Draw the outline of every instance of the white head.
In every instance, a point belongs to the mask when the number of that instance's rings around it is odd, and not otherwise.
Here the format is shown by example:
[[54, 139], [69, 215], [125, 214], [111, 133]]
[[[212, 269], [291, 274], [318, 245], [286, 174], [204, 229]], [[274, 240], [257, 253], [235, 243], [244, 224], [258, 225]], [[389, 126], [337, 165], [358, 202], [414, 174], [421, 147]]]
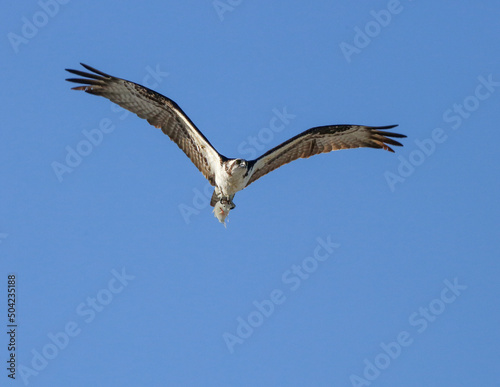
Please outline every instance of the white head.
[[247, 172], [248, 168], [248, 163], [246, 160], [240, 159], [235, 159], [228, 162], [228, 172], [232, 175], [236, 174], [241, 175], [245, 174]]

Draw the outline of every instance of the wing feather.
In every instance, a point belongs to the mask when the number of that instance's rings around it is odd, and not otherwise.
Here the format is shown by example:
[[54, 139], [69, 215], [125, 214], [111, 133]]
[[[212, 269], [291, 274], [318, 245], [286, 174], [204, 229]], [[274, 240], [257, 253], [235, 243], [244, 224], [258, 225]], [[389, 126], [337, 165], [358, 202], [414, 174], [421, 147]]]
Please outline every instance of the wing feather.
[[365, 147], [384, 149], [391, 152], [395, 151], [388, 145], [397, 146], [402, 146], [402, 144], [392, 138], [405, 138], [406, 136], [401, 134], [384, 131], [395, 127], [398, 125], [375, 127], [352, 125], [331, 125], [312, 128], [290, 139], [267, 152], [258, 158], [249, 162], [250, 166], [249, 173], [250, 177], [246, 185], [247, 186], [266, 174], [290, 162], [300, 158], [307, 158], [317, 154], [325, 153], [337, 150]]
[[225, 157], [218, 153], [205, 136], [201, 133], [190, 119], [174, 101], [148, 88], [126, 80], [109, 75], [82, 63], [81, 65], [92, 73], [77, 70], [65, 69], [69, 72], [83, 78], [68, 78], [67, 81], [87, 85], [71, 88], [75, 90], [82, 90], [88, 93], [104, 97], [146, 120], [152, 125], [162, 130], [186, 154], [212, 185], [215, 185], [215, 167]]

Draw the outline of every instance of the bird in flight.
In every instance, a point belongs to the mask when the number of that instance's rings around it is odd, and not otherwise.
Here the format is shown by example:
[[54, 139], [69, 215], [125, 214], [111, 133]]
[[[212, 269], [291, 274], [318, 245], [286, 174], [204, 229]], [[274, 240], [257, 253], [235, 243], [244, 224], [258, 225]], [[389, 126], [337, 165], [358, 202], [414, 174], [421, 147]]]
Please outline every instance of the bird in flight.
[[286, 141], [253, 160], [226, 157], [219, 153], [177, 104], [172, 100], [144, 86], [106, 74], [82, 63], [80, 64], [90, 72], [70, 69], [65, 70], [82, 78], [68, 78], [67, 81], [81, 84], [73, 89], [104, 97], [148, 121], [153, 126], [162, 130], [190, 159], [215, 189], [211, 199], [214, 215], [224, 225], [229, 212], [235, 207], [233, 200], [235, 194], [266, 174], [294, 160], [337, 150], [364, 147], [384, 149], [394, 153], [390, 146], [402, 146], [402, 144], [392, 138], [405, 138], [405, 135], [386, 131], [398, 125], [373, 127], [360, 125], [330, 125], [311, 128]]

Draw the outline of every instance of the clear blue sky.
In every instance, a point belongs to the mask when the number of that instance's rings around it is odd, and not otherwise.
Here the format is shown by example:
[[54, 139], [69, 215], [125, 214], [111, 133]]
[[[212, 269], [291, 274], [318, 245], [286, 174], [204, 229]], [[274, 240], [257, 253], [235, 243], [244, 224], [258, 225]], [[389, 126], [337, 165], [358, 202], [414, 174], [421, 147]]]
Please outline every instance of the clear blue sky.
[[[0, 385], [61, 386], [491, 386], [499, 385], [499, 209], [500, 5], [495, 0], [451, 2], [397, 1], [169, 1], [89, 3], [42, 0], [4, 4], [0, 17], [2, 34], [0, 164], [0, 273], [2, 330], [7, 331], [7, 274], [16, 274], [16, 381], [8, 380], [8, 334], [0, 340]], [[396, 130], [409, 136], [395, 154], [371, 149], [341, 151], [294, 162], [257, 181], [238, 195], [226, 229], [214, 218], [205, 196], [206, 180], [171, 140], [142, 120], [115, 107], [105, 99], [70, 90], [64, 68], [78, 68], [81, 61], [110, 74], [147, 85], [176, 101], [224, 156], [250, 158], [311, 127], [329, 124], [400, 125]], [[289, 116], [277, 130], [271, 130], [270, 122], [284, 112]], [[64, 167], [64, 173], [55, 173], [54, 166]]]

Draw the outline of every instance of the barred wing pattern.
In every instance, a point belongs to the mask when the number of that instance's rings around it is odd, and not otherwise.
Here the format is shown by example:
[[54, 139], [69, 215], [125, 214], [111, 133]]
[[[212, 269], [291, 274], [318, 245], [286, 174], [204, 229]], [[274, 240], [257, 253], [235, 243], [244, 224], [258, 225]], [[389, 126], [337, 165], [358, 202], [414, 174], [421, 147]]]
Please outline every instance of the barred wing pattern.
[[396, 127], [397, 125], [374, 127], [354, 125], [331, 125], [311, 128], [270, 150], [255, 160], [250, 161], [250, 178], [247, 183], [247, 186], [266, 174], [290, 162], [300, 158], [307, 158], [317, 154], [330, 152], [336, 150], [366, 147], [383, 149], [394, 152], [388, 145], [399, 146], [403, 145], [392, 138], [403, 138], [407, 136], [401, 134], [384, 131]]
[[162, 130], [186, 154], [212, 185], [215, 185], [215, 169], [225, 158], [218, 153], [203, 134], [199, 131], [189, 118], [174, 101], [150, 89], [135, 83], [108, 75], [85, 64], [80, 64], [92, 73], [69, 69], [65, 70], [82, 78], [70, 78], [66, 80], [85, 85], [72, 88], [76, 90], [82, 90], [88, 93], [104, 97], [126, 109], [134, 113], [141, 118], [145, 119], [152, 125]]

